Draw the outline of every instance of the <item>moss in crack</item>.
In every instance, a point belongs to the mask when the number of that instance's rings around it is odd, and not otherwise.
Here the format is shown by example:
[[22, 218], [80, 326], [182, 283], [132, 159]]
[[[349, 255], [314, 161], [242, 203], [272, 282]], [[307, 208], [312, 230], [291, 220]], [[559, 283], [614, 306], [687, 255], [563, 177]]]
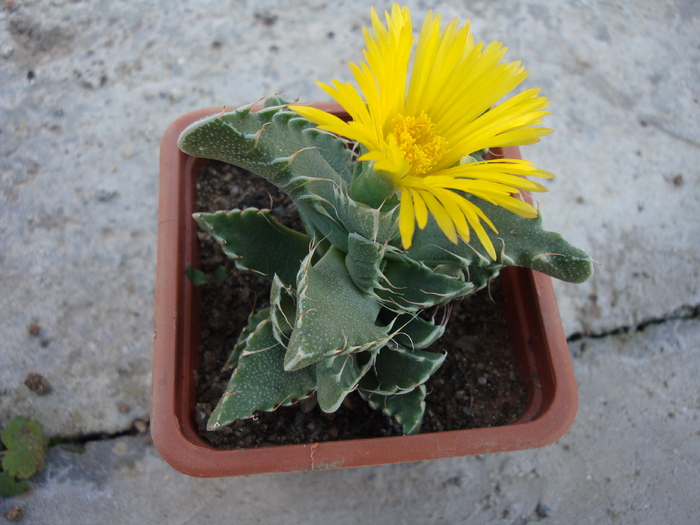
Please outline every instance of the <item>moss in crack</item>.
[[0, 452], [2, 456], [2, 469], [0, 473], [0, 497], [12, 497], [26, 492], [29, 488], [28, 479], [45, 466], [45, 455], [48, 441], [44, 435], [40, 425], [36, 422], [22, 416], [17, 416], [1, 431], [1, 439], [3, 448]]

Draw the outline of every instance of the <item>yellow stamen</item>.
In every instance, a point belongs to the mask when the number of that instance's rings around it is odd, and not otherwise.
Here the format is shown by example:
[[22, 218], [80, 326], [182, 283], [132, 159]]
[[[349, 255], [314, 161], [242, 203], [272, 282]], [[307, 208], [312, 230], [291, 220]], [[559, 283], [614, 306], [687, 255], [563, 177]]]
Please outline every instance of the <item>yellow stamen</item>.
[[425, 112], [421, 112], [420, 116], [416, 117], [397, 114], [393, 120], [393, 132], [399, 146], [404, 153], [404, 158], [411, 166], [411, 175], [422, 175], [429, 172], [439, 161], [447, 148], [447, 142], [443, 137], [436, 133], [435, 125]]

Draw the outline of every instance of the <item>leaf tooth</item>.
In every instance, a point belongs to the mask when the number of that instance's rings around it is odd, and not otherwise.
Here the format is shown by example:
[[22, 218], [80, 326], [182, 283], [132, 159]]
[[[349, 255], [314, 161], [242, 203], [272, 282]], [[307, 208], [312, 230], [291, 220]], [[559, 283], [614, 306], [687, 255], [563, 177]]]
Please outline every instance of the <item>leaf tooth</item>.
[[290, 111], [286, 110], [282, 110], [280, 106], [275, 107], [266, 108], [266, 110], [274, 109], [274, 113], [272, 116], [272, 121], [275, 125], [288, 126], [290, 120], [297, 116], [296, 114]]
[[245, 134], [244, 137], [248, 142], [252, 142], [252, 146], [248, 152], [248, 153], [252, 153], [254, 151], [258, 149], [261, 136], [269, 122], [265, 122], [260, 128], [257, 132], [249, 134]]
[[312, 146], [303, 148], [286, 157], [278, 157], [272, 160], [270, 164], [273, 165], [278, 165], [282, 164], [286, 166], [290, 165], [297, 155], [305, 151], [310, 150], [315, 150], [319, 148]]
[[[297, 132], [303, 132], [305, 128], [309, 125], [309, 121], [296, 115], [288, 120], [287, 125], [289, 128]], [[309, 129], [315, 129], [314, 127]]]

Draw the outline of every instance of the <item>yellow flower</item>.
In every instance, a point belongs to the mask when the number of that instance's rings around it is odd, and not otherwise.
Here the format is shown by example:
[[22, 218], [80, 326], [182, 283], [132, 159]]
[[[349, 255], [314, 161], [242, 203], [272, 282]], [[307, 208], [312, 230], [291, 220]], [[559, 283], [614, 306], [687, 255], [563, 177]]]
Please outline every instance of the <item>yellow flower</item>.
[[295, 105], [291, 109], [326, 130], [359, 142], [366, 152], [358, 160], [374, 162], [373, 169], [389, 173], [400, 192], [399, 229], [404, 250], [411, 246], [416, 224], [423, 230], [432, 214], [443, 233], [455, 244], [461, 239], [469, 243], [471, 227], [492, 258], [496, 260], [496, 250], [482, 222], [497, 234], [496, 228], [480, 208], [464, 197], [463, 193], [471, 194], [525, 217], [537, 217], [537, 210], [518, 198], [519, 190], [546, 191], [544, 187], [522, 176], [552, 178], [551, 174], [519, 159], [474, 161], [469, 155], [482, 149], [531, 144], [552, 130], [540, 127], [548, 101], [532, 88], [495, 105], [525, 79], [527, 73], [519, 62], [501, 63], [506, 50], [501, 43], [475, 43], [468, 22], [461, 27], [455, 18], [442, 31], [440, 14], [428, 13], [421, 29], [411, 67], [411, 54], [414, 42], [409, 8], [394, 4], [391, 13], [385, 12], [386, 27], [372, 8], [372, 31], [364, 29], [365, 42], [364, 61], [349, 64], [359, 90], [350, 84], [333, 80], [331, 85], [317, 84], [346, 109], [353, 120], [346, 122], [318, 109]]

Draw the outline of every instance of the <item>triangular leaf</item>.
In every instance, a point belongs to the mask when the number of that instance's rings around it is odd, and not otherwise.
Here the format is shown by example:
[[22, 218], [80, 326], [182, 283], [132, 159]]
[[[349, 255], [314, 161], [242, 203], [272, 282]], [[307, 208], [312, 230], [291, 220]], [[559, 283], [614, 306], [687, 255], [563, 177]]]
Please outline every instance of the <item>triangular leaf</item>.
[[276, 273], [285, 284], [295, 284], [300, 263], [308, 253], [310, 241], [308, 236], [285, 227], [271, 217], [269, 211], [249, 208], [242, 211], [237, 209], [229, 212], [198, 213], [193, 216], [203, 230], [209, 233], [222, 247], [225, 254], [236, 261], [237, 267], [253, 271], [271, 280]]
[[209, 418], [207, 429], [213, 430], [239, 419], [249, 418], [258, 410], [271, 411], [281, 406], [288, 405], [308, 395], [315, 387], [316, 376], [314, 367], [292, 372], [285, 371], [283, 367], [285, 349], [275, 339], [270, 318], [258, 324], [256, 331], [247, 340], [245, 349], [240, 356], [238, 363], [224, 394]]
[[383, 244], [388, 242], [398, 236], [398, 217], [399, 207], [395, 206], [388, 210], [377, 209], [353, 200], [343, 190], [337, 190], [334, 201], [339, 219], [349, 233], [355, 233], [367, 239]]
[[393, 416], [402, 426], [404, 433], [408, 435], [416, 434], [420, 429], [425, 408], [425, 397], [427, 392], [424, 385], [420, 385], [409, 392], [402, 395], [383, 395], [375, 393], [359, 391], [373, 409], [380, 410], [385, 414], [389, 416]]
[[[312, 123], [287, 109], [283, 104], [252, 112], [250, 107], [242, 107], [232, 112], [209, 116], [190, 125], [181, 134], [178, 144], [182, 151], [194, 156], [220, 160], [246, 169], [273, 183], [288, 195], [295, 204], [310, 235], [317, 242], [332, 235], [333, 229], [310, 197], [319, 198], [331, 202], [335, 200], [335, 193], [338, 186], [349, 180], [354, 168], [353, 153], [345, 147], [346, 141], [321, 131]], [[334, 213], [332, 207], [325, 212]]]
[[355, 233], [351, 233], [348, 237], [348, 253], [345, 259], [345, 263], [349, 273], [355, 284], [364, 294], [374, 294], [374, 289], [379, 287], [382, 276], [381, 267], [386, 246], [367, 239]]
[[426, 266], [405, 257], [390, 259], [384, 268], [385, 288], [377, 291], [377, 295], [382, 299], [385, 307], [399, 312], [406, 311], [416, 312], [425, 308], [444, 303], [474, 291], [474, 284], [453, 277], [435, 272]]
[[361, 390], [384, 394], [401, 394], [411, 391], [417, 386], [424, 383], [441, 365], [446, 357], [446, 353], [439, 353], [416, 350], [410, 351], [400, 347], [393, 348], [385, 345], [378, 354], [370, 372], [363, 377], [360, 383]]
[[423, 319], [417, 315], [405, 314], [397, 316], [393, 326], [394, 333], [392, 339], [402, 347], [414, 350], [420, 350], [428, 347], [443, 335], [445, 330], [445, 324], [449, 317], [446, 313], [442, 322], [436, 323], [432, 320], [427, 320]]
[[254, 334], [255, 334], [261, 323], [270, 318], [270, 309], [267, 308], [251, 314], [246, 325], [240, 335], [236, 344], [224, 366], [224, 370], [236, 368], [240, 356], [245, 349], [249, 338]]
[[306, 149], [309, 153], [297, 160], [300, 169], [293, 171], [305, 175], [312, 172], [315, 176], [335, 178], [335, 182], [339, 182], [338, 174], [344, 171], [352, 171], [350, 160], [352, 153], [346, 148], [343, 140], [318, 130], [314, 124], [292, 112], [282, 105], [277, 105], [253, 113], [250, 106], [242, 107], [230, 112], [211, 115], [188, 126], [179, 137], [178, 145], [182, 151], [193, 156], [218, 160], [248, 169], [282, 188], [293, 178], [294, 174], [285, 173], [287, 166], [279, 161], [286, 158], [291, 158], [300, 151]]
[[285, 286], [276, 274], [271, 287], [270, 298], [271, 305], [270, 310], [270, 315], [273, 325], [275, 338], [282, 344], [286, 345], [293, 329], [296, 315], [296, 300], [293, 294], [291, 286]]
[[373, 363], [374, 352], [359, 352], [352, 354], [347, 354], [322, 360], [316, 364], [317, 389], [317, 398], [320, 408], [327, 413], [335, 412], [344, 400], [347, 394], [355, 389], [359, 381]]
[[383, 346], [387, 339], [387, 331], [375, 325], [380, 306], [373, 298], [362, 293], [352, 281], [345, 266], [345, 254], [332, 247], [315, 266], [311, 266], [309, 256], [305, 261], [297, 285], [297, 312], [294, 330], [291, 335], [285, 360], [285, 370], [297, 370], [326, 358], [346, 353], [372, 350]]
[[[521, 217], [501, 207], [469, 195], [469, 200], [479, 207], [498, 229], [498, 233], [489, 232], [497, 253], [496, 265], [514, 265], [533, 269], [568, 282], [584, 282], [592, 273], [591, 258], [583, 251], [571, 245], [559, 234], [542, 230], [542, 215], [532, 219]], [[460, 241], [457, 245], [452, 244], [441, 232], [432, 216], [425, 229], [416, 231], [413, 244], [407, 255], [432, 267], [445, 263], [458, 264], [465, 268], [470, 265], [492, 267], [494, 264], [474, 234], [471, 244]]]

